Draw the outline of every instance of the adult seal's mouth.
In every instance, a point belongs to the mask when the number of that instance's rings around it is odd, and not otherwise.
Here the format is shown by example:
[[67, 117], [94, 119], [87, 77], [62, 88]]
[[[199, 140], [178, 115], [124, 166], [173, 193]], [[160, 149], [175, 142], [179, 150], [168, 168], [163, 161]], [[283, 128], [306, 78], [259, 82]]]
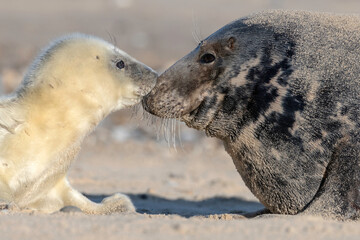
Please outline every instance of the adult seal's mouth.
[[196, 117], [198, 112], [199, 112], [199, 109], [201, 105], [201, 103], [198, 103], [196, 107], [189, 111], [183, 114], [180, 118], [180, 120], [186, 123], [187, 125], [192, 123], [192, 122], [196, 121]]
[[163, 118], [170, 118], [181, 119], [183, 116], [188, 115], [202, 103], [200, 102], [195, 104], [189, 101], [185, 102], [179, 101], [179, 99], [172, 95], [165, 99], [161, 98], [161, 94], [154, 94], [154, 92], [159, 93], [153, 90], [150, 93], [143, 97], [142, 101], [142, 105], [145, 110], [150, 113], [158, 117]]
[[190, 112], [181, 116], [180, 120], [185, 123], [188, 127], [194, 128], [198, 130], [204, 130], [205, 132], [208, 136], [212, 136], [210, 128], [213, 121], [216, 115], [216, 110], [217, 112], [216, 106], [212, 105], [213, 109], [208, 109], [207, 98], [206, 98], [202, 101]]

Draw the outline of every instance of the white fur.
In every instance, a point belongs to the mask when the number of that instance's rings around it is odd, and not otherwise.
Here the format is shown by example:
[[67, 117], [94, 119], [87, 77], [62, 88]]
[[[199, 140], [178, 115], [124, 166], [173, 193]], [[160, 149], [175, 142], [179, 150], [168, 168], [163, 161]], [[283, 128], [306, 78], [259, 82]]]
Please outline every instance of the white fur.
[[[0, 200], [17, 205], [21, 209], [27, 208], [47, 212], [57, 211], [65, 206], [74, 206], [89, 214], [104, 214], [116, 211], [134, 211], [134, 206], [126, 195], [117, 194], [106, 199], [100, 204], [92, 202], [80, 193], [71, 187], [66, 178], [66, 173], [79, 150], [82, 141], [86, 135], [90, 133], [99, 122], [112, 111], [132, 105], [140, 101], [141, 97], [138, 93], [140, 86], [125, 69], [118, 70], [115, 65], [117, 61], [121, 59], [127, 64], [139, 64], [139, 69], [146, 67], [115, 47], [100, 39], [82, 35], [74, 35], [57, 40], [37, 58], [16, 93], [0, 100]], [[155, 82], [156, 76], [152, 71], [152, 81]]]

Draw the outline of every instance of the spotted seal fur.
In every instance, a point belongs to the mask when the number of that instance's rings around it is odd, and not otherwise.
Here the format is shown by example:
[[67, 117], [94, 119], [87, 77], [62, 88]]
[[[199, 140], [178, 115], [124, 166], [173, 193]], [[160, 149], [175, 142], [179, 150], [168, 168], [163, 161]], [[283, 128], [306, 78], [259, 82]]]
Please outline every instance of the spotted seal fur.
[[360, 215], [360, 32], [360, 17], [355, 15], [344, 15], [298, 11], [265, 11], [235, 21], [223, 27], [204, 40], [191, 52], [161, 74], [155, 87], [143, 101], [144, 108], [151, 113], [164, 118], [179, 118], [190, 127], [205, 131], [208, 135], [223, 140], [226, 150], [231, 156], [237, 169], [245, 183], [253, 193], [270, 212], [280, 214], [316, 214], [341, 219], [358, 219]]

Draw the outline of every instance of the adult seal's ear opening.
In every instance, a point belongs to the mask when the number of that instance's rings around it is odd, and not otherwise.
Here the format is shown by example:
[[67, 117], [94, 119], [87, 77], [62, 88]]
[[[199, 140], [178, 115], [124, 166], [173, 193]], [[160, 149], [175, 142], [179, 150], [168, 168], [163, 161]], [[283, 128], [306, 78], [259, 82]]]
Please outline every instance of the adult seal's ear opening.
[[360, 110], [359, 106], [360, 98], [360, 17], [342, 15], [296, 11], [265, 11], [230, 23], [211, 35], [203, 41], [191, 52], [161, 74], [155, 87], [144, 99], [144, 107], [151, 113], [164, 118], [179, 118], [190, 127], [205, 131], [208, 135], [222, 139], [227, 151], [232, 157], [235, 165], [243, 180], [256, 197], [273, 213], [287, 214], [308, 213], [343, 219], [358, 219], [360, 215]]

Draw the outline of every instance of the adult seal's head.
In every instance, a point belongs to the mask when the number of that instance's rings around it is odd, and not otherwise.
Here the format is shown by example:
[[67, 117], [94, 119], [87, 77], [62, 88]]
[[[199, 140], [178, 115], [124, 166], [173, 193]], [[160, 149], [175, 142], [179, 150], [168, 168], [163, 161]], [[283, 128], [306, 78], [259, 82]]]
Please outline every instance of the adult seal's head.
[[318, 214], [345, 219], [355, 219], [360, 217], [360, 144], [359, 121], [360, 84], [358, 77], [360, 73], [360, 17], [303, 12], [267, 11], [232, 22], [205, 39], [190, 53], [161, 74], [155, 87], [146, 97], [143, 102], [145, 109], [151, 113], [164, 118], [179, 118], [190, 127], [205, 131], [209, 135], [222, 139], [238, 170], [244, 181], [254, 194], [272, 213], [294, 214], [302, 212]]
[[[255, 100], [251, 95], [254, 91], [262, 91], [262, 93], [256, 92], [258, 100], [254, 114], [258, 116], [269, 106], [269, 102], [279, 96], [277, 89], [273, 88], [269, 89], [259, 85], [267, 83], [280, 72], [284, 73], [283, 78], [287, 78], [292, 71], [290, 64], [293, 54], [295, 42], [286, 34], [276, 34], [271, 30], [254, 24], [250, 26], [245, 20], [238, 20], [222, 28], [204, 40], [190, 53], [167, 70], [159, 77], [157, 85], [144, 100], [144, 107], [150, 112], [161, 117], [178, 118], [186, 122], [188, 126], [201, 130], [205, 130], [208, 135], [221, 138], [236, 137], [236, 131], [234, 131], [238, 126], [224, 128], [223, 120], [229, 124], [229, 116], [247, 115], [247, 105]], [[262, 82], [255, 82], [258, 78]], [[213, 121], [215, 116], [217, 121]]]

